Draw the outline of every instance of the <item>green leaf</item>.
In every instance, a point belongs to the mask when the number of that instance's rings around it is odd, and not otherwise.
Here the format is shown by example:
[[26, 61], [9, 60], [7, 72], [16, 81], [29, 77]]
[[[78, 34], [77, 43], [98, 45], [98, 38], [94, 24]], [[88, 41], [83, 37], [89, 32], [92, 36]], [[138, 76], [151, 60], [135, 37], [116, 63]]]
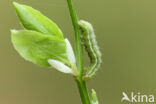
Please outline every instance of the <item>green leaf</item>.
[[48, 63], [48, 59], [54, 59], [62, 62], [68, 65], [70, 65], [68, 59], [66, 55], [66, 44], [64, 40], [59, 39], [54, 36], [45, 35], [41, 33], [33, 31], [27, 30], [21, 30], [19, 31], [15, 30], [11, 30], [12, 37], [12, 41], [15, 48], [23, 58], [40, 66], [44, 66], [49, 67], [50, 65]]
[[14, 7], [19, 18], [21, 22], [26, 29], [31, 30], [37, 31], [48, 35], [52, 35], [57, 37], [63, 39], [63, 35], [61, 31], [57, 25], [52, 21], [48, 18], [46, 17], [38, 11], [34, 9], [31, 7], [24, 5], [19, 4], [15, 2], [13, 3], [14, 5]]
[[92, 89], [92, 104], [99, 104], [98, 101], [98, 99], [96, 93], [94, 89]]

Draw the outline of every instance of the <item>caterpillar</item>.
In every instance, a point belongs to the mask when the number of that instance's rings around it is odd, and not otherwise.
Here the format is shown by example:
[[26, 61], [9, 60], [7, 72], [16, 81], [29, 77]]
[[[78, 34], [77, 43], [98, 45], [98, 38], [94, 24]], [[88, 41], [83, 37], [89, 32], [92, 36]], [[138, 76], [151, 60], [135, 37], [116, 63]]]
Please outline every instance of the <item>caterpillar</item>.
[[82, 44], [85, 48], [85, 49], [87, 52], [90, 59], [90, 63], [88, 67], [85, 69], [86, 71], [84, 76], [84, 80], [89, 80], [96, 72], [100, 67], [101, 65], [102, 60], [101, 57], [101, 53], [97, 44], [96, 38], [93, 27], [89, 22], [82, 20], [80, 20], [78, 24], [79, 24], [79, 28], [81, 33], [81, 38]]

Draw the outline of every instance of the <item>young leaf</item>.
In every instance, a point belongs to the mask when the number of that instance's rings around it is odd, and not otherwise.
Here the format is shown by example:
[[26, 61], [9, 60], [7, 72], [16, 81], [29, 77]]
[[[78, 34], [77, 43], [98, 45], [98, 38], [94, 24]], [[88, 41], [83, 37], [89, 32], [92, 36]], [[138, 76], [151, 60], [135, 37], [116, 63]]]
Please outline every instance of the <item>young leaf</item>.
[[96, 93], [94, 89], [92, 89], [92, 104], [99, 104], [98, 101], [98, 99]]
[[11, 31], [12, 37], [12, 41], [15, 48], [23, 58], [40, 66], [44, 66], [48, 67], [50, 66], [48, 62], [49, 59], [52, 59], [57, 60], [65, 64], [70, 65], [70, 64], [67, 57], [66, 52], [66, 44], [64, 40], [61, 40], [55, 37], [56, 36], [51, 36], [45, 35], [41, 33], [33, 31], [28, 30], [24, 30], [16, 31], [18, 30], [13, 30]]
[[57, 25], [52, 21], [48, 18], [46, 17], [38, 11], [34, 9], [31, 7], [24, 5], [19, 4], [15, 2], [13, 3], [14, 5], [14, 7], [19, 18], [21, 22], [26, 29], [31, 30], [37, 31], [48, 35], [52, 35], [57, 37], [63, 39], [63, 36], [61, 31]]
[[67, 66], [63, 63], [56, 60], [50, 59], [49, 58], [48, 63], [57, 70], [64, 73], [73, 74], [73, 72], [71, 68]]

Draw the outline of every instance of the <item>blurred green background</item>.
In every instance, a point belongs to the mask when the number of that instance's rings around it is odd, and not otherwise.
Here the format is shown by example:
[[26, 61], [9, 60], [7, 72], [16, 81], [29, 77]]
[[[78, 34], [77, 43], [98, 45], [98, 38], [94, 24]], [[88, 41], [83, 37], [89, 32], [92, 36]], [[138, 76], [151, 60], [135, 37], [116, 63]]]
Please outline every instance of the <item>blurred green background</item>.
[[[90, 21], [94, 26], [97, 37], [98, 43], [102, 52], [103, 56], [103, 61], [102, 66], [95, 78], [88, 82], [89, 89], [94, 88], [97, 92], [101, 104], [121, 104], [122, 93], [123, 91], [129, 94], [132, 92], [146, 94], [152, 94], [156, 96], [156, 5], [156, 0], [73, 0], [77, 13], [80, 19], [84, 19]], [[22, 59], [13, 48], [10, 37], [9, 29], [22, 29], [18, 19], [12, 6], [13, 0], [2, 0], [0, 2], [0, 64], [0, 104], [81, 104], [80, 100], [79, 95], [76, 84], [73, 79], [72, 76], [63, 74], [59, 72], [54, 69], [40, 68], [37, 66]], [[71, 22], [66, 2], [66, 0], [14, 0], [15, 1], [32, 6], [32, 7], [37, 9], [57, 23], [64, 33], [64, 36], [69, 38], [69, 39], [73, 44], [73, 31]], [[87, 64], [87, 55], [85, 58]]]

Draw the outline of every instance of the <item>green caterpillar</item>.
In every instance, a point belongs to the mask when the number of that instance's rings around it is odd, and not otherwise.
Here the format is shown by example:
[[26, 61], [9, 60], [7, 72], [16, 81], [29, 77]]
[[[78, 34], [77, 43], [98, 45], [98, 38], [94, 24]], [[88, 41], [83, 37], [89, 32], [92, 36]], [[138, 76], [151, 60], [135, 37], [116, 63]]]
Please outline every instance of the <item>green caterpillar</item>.
[[90, 64], [86, 70], [86, 72], [84, 78], [85, 80], [89, 80], [96, 72], [100, 67], [101, 65], [102, 60], [101, 57], [101, 53], [97, 44], [96, 37], [94, 33], [94, 30], [91, 24], [90, 23], [83, 20], [82, 20], [80, 21], [79, 22], [79, 26], [81, 34], [81, 39], [82, 43], [85, 48], [85, 49], [87, 52], [90, 59]]

